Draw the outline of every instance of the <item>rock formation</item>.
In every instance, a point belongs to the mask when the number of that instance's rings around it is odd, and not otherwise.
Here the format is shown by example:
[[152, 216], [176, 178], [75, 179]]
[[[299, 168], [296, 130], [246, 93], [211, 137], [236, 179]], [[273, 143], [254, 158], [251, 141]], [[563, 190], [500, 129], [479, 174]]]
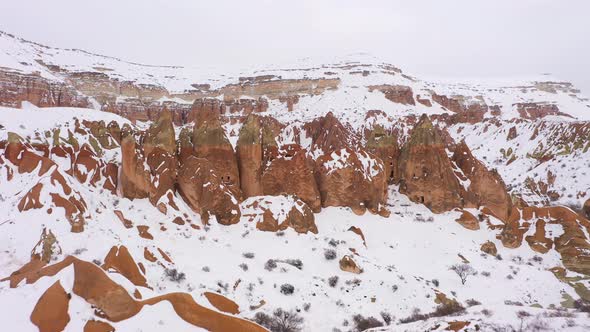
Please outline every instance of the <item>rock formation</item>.
[[122, 157], [121, 168], [118, 187], [122, 196], [130, 199], [143, 198], [148, 198], [153, 191], [153, 187], [150, 170], [146, 166], [144, 157], [141, 151], [141, 147], [136, 140], [134, 130], [128, 125], [124, 125], [121, 131], [121, 153]]
[[269, 161], [268, 165], [264, 170], [262, 176], [262, 186], [265, 195], [294, 195], [304, 202], [316, 213], [321, 210], [321, 204], [320, 195], [314, 175], [314, 164], [312, 159], [308, 157], [306, 151], [297, 146], [290, 146], [285, 148], [279, 156]]
[[238, 166], [234, 150], [225, 133], [219, 118], [219, 114], [215, 108], [194, 108], [193, 112], [195, 121], [192, 140], [195, 156], [207, 160], [213, 171], [223, 184], [229, 188], [238, 196], [240, 196], [240, 183]]
[[427, 116], [423, 115], [413, 129], [408, 140], [402, 149], [399, 162], [400, 178], [400, 192], [405, 193], [412, 201], [424, 204], [435, 213], [439, 213], [463, 206], [463, 200], [461, 196], [462, 187], [454, 173], [453, 168], [445, 150], [445, 146], [438, 129], [434, 127], [432, 123]]
[[482, 206], [487, 208], [497, 217], [502, 220], [507, 220], [511, 212], [512, 203], [511, 198], [501, 177], [496, 171], [490, 171], [478, 160], [472, 155], [470, 150], [464, 140], [456, 146], [452, 159], [461, 170], [463, 174], [458, 174], [459, 177], [465, 176], [464, 180], [469, 180], [469, 185], [464, 196], [465, 205], [468, 206], [478, 207]]
[[190, 156], [181, 163], [178, 178], [178, 188], [180, 193], [187, 203], [195, 212], [200, 213], [202, 220], [207, 223], [210, 216], [214, 216], [219, 223], [226, 225], [238, 223], [240, 219], [240, 211], [237, 198], [235, 197], [234, 193], [216, 173], [214, 165], [206, 159]]
[[155, 206], [160, 198], [168, 192], [173, 191], [176, 180], [177, 170], [176, 147], [176, 139], [172, 119], [172, 115], [170, 111], [166, 109], [160, 115], [157, 121], [153, 123], [145, 133], [143, 141], [143, 154], [150, 169], [154, 185], [153, 191], [150, 195], [150, 200]]
[[293, 196], [282, 195], [278, 196], [266, 196], [252, 197], [244, 201], [241, 205], [242, 217], [246, 218], [247, 222], [256, 222], [257, 229], [264, 231], [269, 231], [273, 232], [282, 231], [290, 227], [298, 233], [305, 233], [310, 232], [316, 234], [319, 232], [315, 224], [313, 211], [302, 201]]
[[388, 180], [388, 183], [391, 184], [399, 180], [398, 160], [400, 152], [396, 136], [387, 132], [382, 126], [376, 125], [373, 129], [368, 132], [366, 146], [367, 150], [382, 160], [385, 174]]
[[347, 272], [358, 274], [362, 273], [362, 269], [358, 266], [352, 257], [348, 255], [344, 255], [341, 260], [340, 258], [339, 265], [341, 270]]

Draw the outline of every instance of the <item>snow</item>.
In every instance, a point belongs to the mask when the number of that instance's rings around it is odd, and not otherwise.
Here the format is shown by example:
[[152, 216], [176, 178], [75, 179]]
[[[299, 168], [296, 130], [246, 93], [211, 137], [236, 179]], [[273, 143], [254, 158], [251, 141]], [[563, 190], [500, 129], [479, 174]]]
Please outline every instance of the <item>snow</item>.
[[[55, 260], [74, 254], [81, 259], [102, 261], [112, 246], [126, 245], [135, 261], [145, 264], [147, 283], [153, 288], [136, 287], [119, 274], [108, 273], [109, 277], [129, 291], [139, 288], [144, 298], [177, 291], [190, 293], [199, 304], [211, 307], [202, 294], [207, 291], [218, 292], [236, 302], [242, 310], [238, 317], [251, 318], [257, 312], [249, 307], [267, 301], [260, 311], [271, 312], [274, 308], [299, 309], [305, 320], [304, 331], [329, 331], [335, 328], [346, 330], [342, 323], [356, 314], [379, 317], [380, 311], [387, 311], [399, 318], [409, 316], [416, 307], [427, 313], [435, 308], [435, 289], [463, 303], [472, 298], [483, 303], [470, 309], [462, 318], [502, 324], [515, 324], [515, 312], [524, 308], [505, 305], [506, 301], [521, 302], [526, 310], [536, 315], [545, 312], [552, 305], [559, 307], [565, 293], [575, 297], [576, 292], [570, 285], [561, 282], [547, 269], [562, 265], [559, 254], [552, 250], [537, 260], [525, 241], [518, 249], [505, 249], [496, 237], [499, 231], [482, 226], [478, 231], [467, 230], [455, 222], [461, 212], [433, 214], [424, 206], [412, 203], [392, 185], [389, 190], [388, 208], [393, 212], [388, 218], [367, 214], [358, 217], [347, 208], [326, 208], [314, 216], [319, 234], [298, 234], [289, 228], [280, 235], [260, 231], [244, 218], [236, 225], [224, 226], [212, 221], [210, 226], [201, 225], [199, 229], [171, 223], [178, 215], [200, 225], [200, 215], [192, 211], [179, 196], [174, 197], [180, 211], [169, 209], [165, 216], [146, 199], [127, 200], [79, 182], [66, 172], [69, 161], [56, 158], [57, 166], [75, 192], [86, 200], [88, 213], [84, 233], [72, 233], [62, 209], [53, 207], [51, 215], [46, 210], [53, 205], [48, 197], [48, 190], [60, 190], [45, 179], [41, 199], [47, 205], [42, 209], [19, 212], [17, 206], [23, 195], [38, 181], [37, 171], [21, 174], [11, 165], [0, 168], [0, 277], [6, 276], [26, 264], [44, 226], [55, 234], [63, 251]], [[362, 55], [316, 63], [308, 60], [277, 69], [259, 68], [223, 76], [217, 71], [198, 68], [151, 66], [131, 63], [78, 50], [48, 48], [0, 33], [0, 66], [24, 73], [39, 72], [40, 76], [55, 80], [63, 80], [36, 60], [75, 71], [102, 71], [111, 77], [143, 84], [162, 85], [172, 92], [182, 92], [195, 83], [210, 83], [214, 89], [237, 81], [237, 77], [272, 74], [286, 79], [330, 77], [324, 72], [333, 71], [341, 81], [337, 89], [317, 95], [302, 95], [293, 112], [287, 112], [284, 104], [271, 99], [267, 114], [287, 125], [277, 140], [282, 144], [295, 142], [295, 130], [301, 131], [300, 144], [309, 151], [313, 143], [302, 128], [303, 123], [330, 112], [360, 133], [366, 126], [382, 125], [393, 129], [407, 115], [449, 113], [435, 102], [432, 107], [395, 104], [378, 91], [369, 92], [367, 86], [376, 84], [407, 85], [418, 95], [429, 97], [431, 91], [446, 95], [464, 95], [470, 103], [483, 99], [489, 105], [499, 105], [503, 109], [497, 125], [489, 122], [473, 125], [458, 124], [447, 128], [455, 141], [465, 139], [475, 156], [491, 169], [495, 167], [514, 192], [521, 192], [527, 202], [540, 204], [540, 196], [525, 187], [526, 178], [546, 181], [548, 171], [557, 176], [553, 189], [562, 194], [555, 203], [580, 204], [584, 199], [577, 194], [589, 188], [590, 152], [579, 149], [542, 164], [529, 157], [540, 145], [556, 155], [564, 149], [553, 137], [564, 134], [565, 125], [589, 119], [588, 101], [574, 93], [560, 91], [550, 93], [534, 88], [537, 78], [519, 80], [453, 82], [416, 80], [386, 68], [379, 60]], [[22, 109], [0, 107], [0, 140], [5, 140], [11, 131], [32, 142], [45, 142], [45, 131], [61, 127], [60, 138], [67, 139], [68, 131], [74, 132], [74, 119], [132, 124], [117, 115], [87, 109], [65, 108], [38, 108], [25, 103]], [[74, 272], [69, 268], [57, 275], [11, 289], [6, 282], [0, 284], [0, 306], [9, 320], [7, 328], [16, 331], [36, 331], [29, 318], [36, 300], [57, 279], [70, 292]], [[112, 325], [123, 331], [195, 330], [175, 314], [169, 303], [162, 302], [143, 309], [136, 317]], [[558, 104], [561, 110], [577, 118], [549, 117], [537, 138], [530, 139], [538, 122], [510, 120], [517, 116], [514, 103], [526, 101], [544, 101]], [[249, 207], [255, 200], [281, 220], [292, 206], [299, 207], [294, 197], [264, 197], [252, 197], [239, 205], [242, 215], [260, 213]], [[78, 330], [94, 312], [87, 303], [73, 296], [69, 315], [77, 314], [68, 329]], [[328, 249], [335, 250], [338, 258], [350, 254], [364, 271], [357, 276], [340, 270], [337, 260], [326, 260], [323, 252]], [[479, 274], [471, 277], [464, 286], [449, 267], [462, 261], [459, 254], [467, 258]], [[126, 229], [114, 213], [117, 208], [135, 225], [148, 225], [153, 241], [139, 237], [136, 227]], [[145, 247], [160, 258], [159, 247], [175, 262], [152, 263], [142, 258]], [[358, 154], [366, 176], [373, 177], [377, 171], [375, 160], [362, 153]], [[270, 259], [301, 259], [302, 270], [283, 262], [271, 272], [264, 265]], [[369, 76], [353, 74], [343, 65], [354, 60], [368, 64]], [[346, 166], [347, 151], [334, 152], [326, 167], [336, 169]], [[487, 241], [495, 243], [503, 260], [480, 253], [480, 245]], [[186, 281], [174, 282], [165, 277], [164, 268], [173, 267], [186, 274]], [[235, 148], [240, 125], [227, 125], [223, 127]], [[409, 330], [426, 330], [437, 318], [401, 327]], [[121, 162], [120, 149], [106, 150], [103, 160]], [[546, 225], [547, 235], [554, 238], [563, 233], [561, 225]], [[285, 282], [296, 287], [293, 295], [283, 295], [279, 289]], [[365, 121], [366, 111], [380, 109], [386, 114]], [[511, 126], [516, 126], [519, 136], [510, 142], [506, 137]], [[360, 227], [366, 239], [366, 248], [360, 236], [348, 230], [351, 226]], [[511, 148], [518, 159], [510, 164], [504, 154]], [[330, 287], [326, 281], [333, 276], [339, 276], [337, 287]], [[555, 329], [561, 329], [565, 319], [551, 319]], [[494, 311], [493, 317], [482, 319], [482, 308]], [[578, 331], [590, 323], [580, 314]], [[14, 171], [14, 179], [5, 183], [9, 169]], [[501, 221], [491, 217], [491, 225], [501, 225]], [[310, 311], [302, 310], [305, 303], [311, 303]], [[89, 142], [77, 135], [80, 145]], [[546, 309], [530, 308], [537, 304]], [[254, 253], [249, 259], [243, 253]]]

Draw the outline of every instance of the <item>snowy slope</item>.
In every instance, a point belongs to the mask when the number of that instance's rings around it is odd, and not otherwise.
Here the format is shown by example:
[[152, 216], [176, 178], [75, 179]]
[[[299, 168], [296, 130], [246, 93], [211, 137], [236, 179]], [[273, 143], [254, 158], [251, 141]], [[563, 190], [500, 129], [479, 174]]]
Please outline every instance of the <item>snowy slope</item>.
[[[560, 307], [567, 295], [574, 296], [576, 292], [570, 285], [561, 282], [547, 269], [561, 265], [560, 256], [553, 251], [539, 257], [526, 246], [516, 249], [505, 249], [496, 237], [498, 231], [482, 225], [480, 231], [467, 230], [454, 221], [461, 214], [457, 211], [433, 215], [426, 207], [412, 203], [394, 187], [390, 188], [388, 205], [392, 213], [388, 218], [371, 215], [357, 216], [346, 208], [327, 208], [315, 216], [319, 234], [298, 234], [290, 229], [279, 233], [261, 232], [245, 216], [238, 225], [226, 226], [215, 224], [197, 229], [171, 222], [175, 216], [185, 215], [195, 224], [200, 224], [200, 218], [177, 196], [178, 212], [170, 211], [165, 216], [146, 199], [132, 200], [122, 199], [103, 190], [82, 184], [65, 174], [74, 189], [87, 199], [89, 217], [83, 233], [72, 233], [62, 211], [58, 208], [50, 215], [43, 209], [19, 212], [16, 207], [24, 190], [37, 181], [36, 172], [20, 174], [13, 169], [15, 178], [7, 185], [0, 185], [0, 230], [0, 275], [5, 276], [26, 264], [43, 228], [50, 229], [56, 236], [62, 251], [54, 261], [72, 254], [83, 260], [102, 262], [111, 246], [126, 245], [135, 261], [145, 265], [148, 288], [135, 286], [127, 279], [115, 273], [108, 274], [130, 292], [137, 288], [144, 297], [179, 291], [190, 293], [199, 304], [214, 308], [203, 295], [206, 291], [217, 292], [235, 301], [240, 307], [240, 317], [250, 318], [260, 310], [270, 312], [275, 308], [297, 309], [305, 320], [304, 331], [330, 331], [335, 328], [345, 331], [351, 328], [351, 317], [356, 314], [379, 317], [382, 312], [389, 312], [398, 319], [409, 316], [417, 308], [424, 312], [432, 312], [436, 306], [435, 299], [439, 292], [462, 303], [472, 298], [482, 303], [470, 309], [462, 318], [496, 324], [517, 324], [515, 312], [524, 309], [561, 329], [566, 319], [548, 319], [542, 317], [555, 311], [549, 307]], [[1, 109], [11, 116], [1, 118], [5, 130], [33, 137], [58, 125], [68, 128], [77, 119], [105, 119], [128, 123], [125, 119], [91, 110], [60, 108], [42, 110], [29, 107], [25, 110]], [[41, 293], [57, 279], [66, 287], [71, 287], [73, 271], [69, 268], [55, 277], [46, 277], [31, 285], [21, 284], [17, 289], [10, 289], [7, 283], [0, 283], [0, 305], [11, 317], [9, 330], [35, 331], [28, 317]], [[170, 304], [162, 303], [146, 309], [132, 319], [112, 324], [118, 330], [138, 329], [144, 331], [171, 329], [181, 331], [194, 329], [173, 313]], [[76, 330], [94, 315], [87, 303], [75, 297], [69, 311], [74, 318], [67, 330]], [[350, 254], [363, 270], [358, 276], [339, 269], [338, 261], [325, 258], [325, 250], [335, 250], [337, 258]], [[449, 267], [465, 259], [479, 272], [464, 285]], [[154, 240], [139, 237], [136, 227], [126, 229], [114, 213], [117, 208], [135, 225], [147, 225]], [[163, 265], [143, 259], [145, 247], [155, 254], [161, 248], [175, 263]], [[486, 240], [495, 243], [503, 259], [484, 254], [478, 249]], [[176, 283], [166, 276], [165, 268], [172, 266], [186, 274], [186, 279]], [[414, 331], [437, 325], [431, 320], [390, 329]], [[583, 331], [590, 322], [582, 314], [573, 313], [576, 326], [564, 330]], [[292, 295], [281, 294], [280, 286], [290, 283], [296, 289]], [[349, 230], [352, 225], [360, 228], [366, 240]], [[284, 261], [301, 259], [301, 269]], [[266, 267], [268, 260], [276, 260], [277, 266], [271, 270]], [[0, 179], [6, 179], [8, 168], [0, 168]], [[339, 277], [335, 287], [329, 286], [329, 277]], [[263, 301], [267, 303], [258, 310], [250, 309]], [[487, 317], [480, 313], [484, 308], [493, 314]], [[111, 159], [121, 159], [116, 148]], [[492, 218], [491, 225], [502, 222]], [[40, 117], [41, 111], [52, 115]]]

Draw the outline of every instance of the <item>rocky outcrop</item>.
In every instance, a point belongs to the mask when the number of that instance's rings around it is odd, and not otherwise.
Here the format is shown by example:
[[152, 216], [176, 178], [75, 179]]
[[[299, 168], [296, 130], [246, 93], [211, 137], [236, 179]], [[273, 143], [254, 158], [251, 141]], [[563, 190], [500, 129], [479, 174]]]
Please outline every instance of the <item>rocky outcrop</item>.
[[[35, 283], [40, 277], [59, 275], [66, 267], [73, 266], [74, 274], [72, 293], [68, 294], [58, 281], [51, 286], [40, 298], [31, 315], [31, 321], [42, 331], [64, 331], [70, 319], [68, 312], [69, 302], [73, 296], [77, 296], [95, 309], [97, 315], [112, 322], [120, 322], [135, 316], [146, 306], [152, 306], [164, 301], [169, 302], [177, 315], [186, 322], [200, 328], [211, 331], [229, 331], [262, 332], [266, 330], [255, 323], [203, 307], [196, 302], [191, 295], [184, 293], [172, 293], [154, 297], [141, 301], [136, 300], [128, 293], [126, 289], [114, 281], [95, 264], [69, 256], [62, 261], [50, 266], [37, 265], [19, 269], [23, 272], [10, 277], [11, 287], [19, 284], [13, 281], [26, 279], [28, 283]], [[107, 324], [91, 324], [95, 325], [109, 325]], [[88, 318], [79, 316], [75, 318]], [[103, 328], [105, 326], [94, 326]]]
[[31, 314], [31, 322], [37, 326], [40, 332], [52, 332], [63, 331], [70, 320], [70, 317], [68, 313], [69, 303], [71, 296], [64, 289], [59, 281], [56, 281], [53, 285], [48, 288], [39, 299]]
[[268, 165], [264, 170], [262, 176], [262, 186], [265, 195], [294, 195], [304, 202], [316, 213], [321, 210], [321, 202], [320, 195], [314, 175], [314, 164], [312, 159], [307, 156], [306, 150], [301, 149], [300, 146], [289, 146], [284, 149], [282, 154], [275, 158], [269, 161]]
[[134, 284], [135, 286], [148, 287], [145, 276], [140, 271], [140, 269], [125, 246], [118, 246], [120, 247], [113, 246], [108, 253], [104, 260], [102, 267], [104, 270], [109, 271], [109, 270], [118, 272]]
[[0, 70], [0, 105], [20, 108], [23, 101], [29, 102], [39, 107], [90, 107], [90, 103], [87, 98], [83, 96], [72, 86], [56, 81], [52, 81], [42, 77], [38, 74], [23, 74], [4, 70]]
[[439, 95], [433, 92], [432, 97], [433, 101], [450, 111], [454, 113], [449, 121], [452, 123], [469, 123], [474, 124], [482, 121], [489, 108], [480, 98], [474, 99], [469, 99], [463, 96], [453, 96], [449, 97], [444, 95]]
[[176, 139], [173, 125], [171, 112], [166, 109], [160, 115], [159, 119], [151, 125], [145, 133], [142, 149], [152, 177], [152, 182], [154, 186], [153, 190], [150, 194], [150, 200], [155, 206], [163, 195], [174, 190], [174, 186], [176, 181], [177, 171], [176, 148]]
[[196, 104], [193, 110], [195, 122], [193, 133], [192, 142], [194, 149], [194, 153], [196, 157], [206, 159], [211, 167], [211, 169], [219, 178], [222, 183], [229, 188], [239, 197], [240, 189], [240, 183], [238, 166], [234, 150], [225, 133], [220, 121], [219, 114], [214, 108], [198, 108]]
[[571, 117], [570, 115], [565, 113], [561, 112], [558, 106], [554, 104], [548, 103], [539, 103], [536, 102], [532, 103], [517, 103], [516, 108], [521, 118], [535, 120], [543, 118], [549, 116], [562, 116]]
[[281, 126], [279, 122], [272, 118], [261, 117], [251, 114], [242, 126], [239, 135], [236, 148], [236, 152], [239, 171], [241, 189], [245, 198], [264, 194], [262, 179], [262, 174], [265, 167], [269, 164], [271, 160], [277, 157], [278, 151], [277, 143], [275, 138], [279, 133]]
[[398, 85], [376, 85], [374, 86], [369, 86], [369, 91], [377, 90], [383, 93], [387, 99], [393, 102], [405, 105], [415, 105], [415, 102], [412, 89], [408, 86]]
[[348, 255], [344, 255], [341, 260], [340, 258], [339, 265], [341, 270], [347, 272], [358, 274], [362, 273], [362, 269], [358, 266], [352, 257]]
[[391, 184], [399, 180], [398, 160], [400, 152], [396, 135], [391, 134], [380, 125], [376, 125], [372, 130], [368, 130], [366, 134], [366, 141], [367, 139], [366, 147], [367, 151], [380, 158], [383, 163], [384, 170], [388, 183]]
[[379, 213], [386, 216], [388, 212], [384, 207], [386, 196], [387, 175], [382, 161], [377, 157], [367, 152], [358, 145], [359, 138], [355, 136], [350, 128], [344, 126], [330, 111], [326, 116], [316, 119], [304, 126], [308, 134], [307, 137], [312, 137], [312, 154], [317, 156], [315, 163], [315, 176], [320, 194], [322, 206], [342, 206], [351, 207], [355, 213], [362, 214], [368, 209], [373, 213]]
[[264, 231], [269, 231], [273, 232], [282, 231], [290, 227], [298, 233], [305, 233], [310, 232], [316, 234], [319, 232], [315, 224], [313, 211], [302, 201], [293, 196], [282, 195], [280, 196], [264, 196], [252, 197], [242, 202], [240, 208], [242, 212], [242, 216], [248, 222], [256, 222], [257, 229]]
[[356, 214], [363, 214], [367, 208], [373, 213], [385, 213], [385, 207], [387, 179], [382, 161], [363, 151], [356, 151], [349, 149], [341, 149], [322, 156], [316, 159], [318, 184], [321, 196], [322, 206], [343, 206], [350, 207]]
[[590, 220], [590, 199], [586, 200], [583, 206], [583, 212], [588, 220], [589, 218]]
[[210, 216], [214, 216], [220, 224], [228, 225], [237, 223], [240, 219], [240, 212], [238, 201], [233, 192], [225, 183], [220, 176], [217, 176], [216, 169], [212, 163], [206, 159], [190, 156], [181, 163], [178, 178], [178, 188], [180, 193], [189, 206], [196, 212], [200, 214], [204, 223], [208, 222]]
[[122, 158], [118, 189], [123, 197], [134, 199], [148, 198], [153, 191], [153, 187], [152, 183], [150, 170], [146, 167], [144, 157], [140, 146], [135, 138], [135, 134], [131, 127], [126, 124], [121, 131], [121, 152]]
[[479, 221], [474, 215], [467, 211], [462, 211], [462, 213], [460, 217], [455, 221], [465, 228], [471, 230], [479, 230], [480, 228]]
[[486, 207], [497, 217], [502, 220], [507, 220], [510, 215], [512, 206], [512, 200], [500, 175], [494, 170], [490, 171], [478, 160], [473, 156], [469, 148], [464, 141], [456, 145], [452, 159], [455, 164], [461, 169], [461, 173], [457, 175], [464, 180], [468, 180], [468, 186], [467, 191], [464, 195], [464, 201], [466, 206], [481, 207]]
[[445, 150], [445, 146], [438, 129], [434, 127], [427, 116], [423, 115], [413, 129], [408, 140], [402, 149], [399, 162], [400, 178], [400, 191], [408, 196], [412, 201], [424, 204], [435, 213], [448, 211], [454, 208], [463, 206], [463, 200], [461, 196], [463, 188], [454, 173], [453, 168]]
[[[504, 226], [499, 237], [505, 247], [514, 248], [521, 246], [524, 238], [531, 248], [537, 252], [544, 253], [554, 248], [560, 254], [564, 265], [569, 270], [584, 274], [590, 275], [590, 242], [586, 235], [590, 230], [590, 222], [566, 207], [556, 206], [554, 207], [525, 207], [521, 209], [513, 209], [511, 216]], [[524, 237], [532, 226], [534, 230], [530, 236]], [[550, 231], [559, 228], [558, 232]]]
[[239, 175], [241, 182], [241, 187], [244, 197], [261, 196], [263, 192], [261, 180], [263, 156], [262, 145], [262, 139], [261, 126], [257, 117], [249, 116], [241, 128], [236, 149], [237, 159], [239, 170]]

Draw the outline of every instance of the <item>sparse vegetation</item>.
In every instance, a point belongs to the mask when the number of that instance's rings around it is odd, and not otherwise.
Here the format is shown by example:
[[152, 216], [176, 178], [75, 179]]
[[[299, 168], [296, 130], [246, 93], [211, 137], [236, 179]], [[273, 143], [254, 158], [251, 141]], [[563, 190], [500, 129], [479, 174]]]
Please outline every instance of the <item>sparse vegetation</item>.
[[324, 252], [324, 256], [326, 260], [334, 260], [337, 256], [337, 254], [335, 250], [331, 249], [326, 249]]
[[253, 321], [262, 326], [268, 329], [273, 332], [298, 332], [302, 330], [302, 325], [305, 320], [294, 311], [286, 311], [280, 308], [279, 308], [274, 311], [272, 315], [269, 315], [262, 312], [259, 312], [254, 316]]
[[293, 285], [289, 284], [285, 283], [287, 284], [282, 284], [280, 288], [280, 292], [285, 295], [290, 295], [294, 293], [295, 288]]
[[383, 311], [380, 313], [382, 319], [386, 325], [390, 325], [391, 323], [394, 319], [390, 313]]
[[465, 284], [469, 276], [477, 275], [477, 272], [468, 264], [456, 264], [452, 266], [451, 266], [450, 270], [454, 271], [459, 277], [463, 285]]
[[283, 262], [293, 266], [299, 269], [300, 270], [302, 270], [303, 266], [303, 264], [301, 260], [299, 259], [286, 259], [279, 262]]
[[328, 283], [330, 287], [335, 287], [337, 285], [339, 278], [338, 276], [333, 276], [328, 279]]
[[270, 259], [265, 263], [265, 269], [269, 271], [270, 271], [274, 270], [277, 266], [276, 260]]
[[449, 302], [441, 304], [431, 313], [423, 314], [421, 312], [418, 308], [415, 308], [412, 314], [408, 317], [400, 319], [400, 323], [403, 324], [424, 320], [435, 317], [440, 317], [452, 315], [462, 313], [465, 309], [462, 305], [455, 301], [449, 301]]
[[380, 327], [382, 327], [384, 324], [376, 318], [371, 316], [372, 317], [365, 317], [359, 314], [352, 316], [352, 320], [354, 324], [354, 328], [353, 331], [356, 331], [361, 332], [371, 328]]
[[478, 301], [474, 299], [470, 299], [466, 300], [466, 302], [467, 306], [472, 307], [472, 306], [481, 305], [481, 302]]
[[165, 275], [172, 281], [176, 282], [180, 282], [184, 280], [186, 278], [185, 273], [180, 272], [176, 269], [165, 269]]

